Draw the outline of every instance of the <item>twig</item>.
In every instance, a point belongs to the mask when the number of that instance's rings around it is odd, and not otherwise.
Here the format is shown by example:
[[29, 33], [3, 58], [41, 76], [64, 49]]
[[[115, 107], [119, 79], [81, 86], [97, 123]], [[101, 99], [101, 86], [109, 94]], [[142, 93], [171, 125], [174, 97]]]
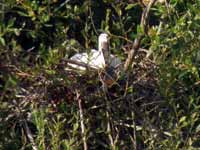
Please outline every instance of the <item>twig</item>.
[[76, 90], [76, 97], [78, 101], [80, 116], [80, 117], [81, 130], [83, 141], [84, 150], [88, 150], [86, 136], [85, 128], [84, 121], [83, 110], [82, 105], [82, 101], [80, 97], [80, 93]]
[[65, 0], [64, 2], [60, 4], [60, 5], [56, 10], [55, 8], [54, 14], [56, 12], [64, 6], [69, 2], [71, 1], [69, 0]]
[[128, 54], [128, 58], [127, 58], [124, 66], [125, 70], [126, 71], [127, 71], [129, 67], [132, 63], [134, 58], [137, 53], [137, 52], [140, 47], [141, 42], [144, 36], [144, 35], [148, 33], [148, 21], [150, 9], [156, 1], [157, 0], [151, 0], [147, 7], [144, 9], [142, 14], [140, 26], [141, 26], [144, 32], [145, 33], [139, 33], [138, 37], [134, 40], [133, 47], [129, 52]]
[[136, 128], [135, 117], [135, 113], [134, 112], [130, 113], [132, 114], [133, 122], [133, 127], [134, 125], [133, 132], [133, 141], [132, 139], [134, 149], [136, 150], [137, 148], [137, 143], [136, 132]]
[[125, 62], [124, 69], [125, 67], [125, 71], [127, 71], [129, 67], [132, 63], [133, 62], [133, 58], [134, 58], [140, 46], [141, 41], [143, 37], [144, 36], [140, 35], [134, 40], [133, 48], [129, 51], [128, 56], [128, 57]]
[[[162, 31], [162, 30], [164, 23], [164, 15], [162, 15], [161, 18], [161, 20], [158, 26], [158, 29], [156, 35], [158, 35], [159, 36]], [[167, 1], [168, 0], [163, 0], [163, 3], [165, 3], [165, 6], [167, 10], [167, 15], [171, 21], [170, 13], [170, 10], [169, 5]], [[152, 55], [153, 51], [153, 49], [154, 48], [150, 47], [148, 53], [146, 54], [146, 58], [148, 58]]]
[[111, 33], [108, 34], [113, 37], [114, 37], [125, 40], [126, 42], [127, 40], [127, 42], [132, 44], [133, 42], [133, 41], [129, 39], [126, 37], [124, 37], [119, 35], [115, 35]]
[[5, 4], [4, 0], [1, 1], [3, 2], [0, 2], [1, 11], [0, 12], [0, 21], [3, 22], [5, 13]]
[[89, 12], [89, 14], [92, 26], [96, 35], [98, 35], [98, 33], [94, 24], [92, 13], [91, 7], [92, 3], [91, 5], [92, 1], [90, 1]]
[[106, 111], [106, 116], [108, 120], [107, 125], [107, 129], [108, 135], [112, 148], [114, 149], [115, 146], [113, 136], [112, 138], [112, 133], [110, 121], [110, 116], [109, 111]]
[[32, 149], [34, 150], [38, 150], [37, 146], [34, 141], [34, 139], [32, 135], [31, 130], [30, 130], [26, 121], [25, 119], [24, 122], [24, 123], [26, 134], [32, 146]]

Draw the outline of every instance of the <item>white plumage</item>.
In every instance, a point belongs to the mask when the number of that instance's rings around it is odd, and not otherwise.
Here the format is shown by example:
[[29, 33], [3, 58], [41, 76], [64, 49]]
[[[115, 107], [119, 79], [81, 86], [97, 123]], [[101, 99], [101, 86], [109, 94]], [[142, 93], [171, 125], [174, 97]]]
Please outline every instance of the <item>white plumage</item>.
[[[121, 60], [113, 55], [109, 53], [109, 39], [108, 34], [104, 33], [101, 33], [98, 39], [98, 50], [93, 49], [89, 52], [91, 53], [80, 53], [76, 54], [69, 59], [74, 60], [78, 62], [86, 64], [90, 67], [97, 69], [101, 69], [105, 67], [106, 66], [114, 67], [115, 68], [121, 65]], [[85, 67], [74, 64], [68, 64], [72, 67], [80, 70], [84, 70], [86, 69]]]

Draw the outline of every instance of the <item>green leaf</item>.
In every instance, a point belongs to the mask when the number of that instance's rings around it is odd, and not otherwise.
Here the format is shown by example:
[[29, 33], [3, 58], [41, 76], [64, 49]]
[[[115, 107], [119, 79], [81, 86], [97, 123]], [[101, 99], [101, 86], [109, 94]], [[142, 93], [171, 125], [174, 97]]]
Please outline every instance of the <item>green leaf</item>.
[[184, 116], [180, 118], [179, 123], [183, 123], [186, 119], [186, 116]]
[[29, 15], [28, 14], [21, 11], [17, 11], [17, 12], [20, 16], [29, 17]]
[[169, 132], [163, 132], [164, 134], [170, 137], [172, 137], [172, 134]]
[[6, 45], [5, 42], [4, 38], [2, 37], [0, 37], [0, 44], [4, 46]]
[[135, 7], [136, 5], [137, 7], [137, 3], [133, 3], [135, 4], [130, 4], [125, 7], [125, 10], [129, 10]]
[[196, 132], [199, 132], [200, 130], [200, 123], [196, 128]]

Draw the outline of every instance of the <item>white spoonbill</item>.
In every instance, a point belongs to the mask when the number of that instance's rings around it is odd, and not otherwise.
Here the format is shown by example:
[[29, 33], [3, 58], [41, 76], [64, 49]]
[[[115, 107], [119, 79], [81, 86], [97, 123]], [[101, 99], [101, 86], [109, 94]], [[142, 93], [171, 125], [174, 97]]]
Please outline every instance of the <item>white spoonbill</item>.
[[[110, 53], [109, 48], [109, 38], [108, 34], [104, 33], [101, 33], [98, 38], [98, 50], [93, 49], [88, 53], [78, 53], [71, 57], [70, 60], [73, 60], [80, 63], [87, 64], [89, 67], [97, 69], [102, 69], [106, 67], [104, 66], [109, 66], [115, 68], [119, 68], [117, 67], [121, 66], [121, 60]], [[86, 70], [86, 67], [80, 66], [76, 64], [72, 64], [70, 63], [69, 65], [74, 68], [77, 69], [82, 70]]]

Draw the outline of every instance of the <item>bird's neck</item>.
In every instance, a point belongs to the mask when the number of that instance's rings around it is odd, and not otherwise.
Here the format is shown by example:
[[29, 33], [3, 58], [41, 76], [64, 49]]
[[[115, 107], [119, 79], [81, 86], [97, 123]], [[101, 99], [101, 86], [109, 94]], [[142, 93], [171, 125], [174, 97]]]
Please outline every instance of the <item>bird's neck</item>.
[[106, 66], [110, 64], [110, 56], [109, 47], [109, 43], [105, 41], [101, 41], [103, 42], [99, 42], [99, 50], [101, 53], [101, 54], [103, 57], [105, 65]]

